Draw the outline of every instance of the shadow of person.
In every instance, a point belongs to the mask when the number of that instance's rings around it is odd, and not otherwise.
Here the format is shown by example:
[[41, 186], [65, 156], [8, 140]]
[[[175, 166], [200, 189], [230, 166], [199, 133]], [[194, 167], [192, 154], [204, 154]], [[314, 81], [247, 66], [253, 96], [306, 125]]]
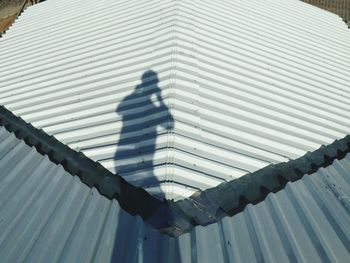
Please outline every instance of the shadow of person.
[[[158, 85], [159, 80], [156, 72], [149, 70], [142, 75], [140, 84], [136, 86], [132, 93], [125, 97], [117, 106], [116, 111], [122, 120], [122, 125], [115, 155], [116, 173], [122, 176], [128, 176], [137, 178], [128, 181], [145, 188], [159, 185], [163, 180], [161, 176], [157, 178], [154, 172], [155, 167], [162, 164], [163, 161], [155, 160], [154, 156], [157, 149], [168, 146], [156, 141], [158, 136], [166, 133], [174, 127], [174, 121], [169, 109], [165, 104], [161, 95], [161, 90]], [[143, 228], [141, 223], [137, 223], [140, 218], [131, 216], [125, 212], [120, 210], [117, 220], [118, 224], [115, 233], [111, 262], [115, 263], [122, 262], [137, 262], [142, 260], [144, 262], [162, 261], [169, 257], [173, 257], [174, 262], [182, 262], [179, 246], [177, 242], [173, 239], [163, 236], [157, 231], [150, 228]], [[166, 249], [163, 249], [162, 242], [166, 242], [170, 247]], [[164, 198], [164, 194], [160, 192], [156, 196]]]
[[142, 83], [136, 86], [132, 93], [124, 98], [119, 104], [116, 109], [117, 114], [122, 117], [122, 126], [116, 152], [114, 158], [116, 173], [124, 177], [130, 177], [127, 180], [135, 185], [150, 189], [150, 188], [157, 189], [153, 194], [164, 199], [164, 195], [158, 187], [159, 183], [165, 179], [159, 179], [154, 175], [154, 167], [162, 163], [154, 163], [154, 157], [157, 144], [156, 140], [158, 135], [168, 132], [168, 130], [173, 128], [173, 119], [170, 113], [169, 108], [165, 105], [161, 96], [161, 90], [158, 86], [158, 77], [156, 72], [149, 70], [144, 72], [141, 79]]

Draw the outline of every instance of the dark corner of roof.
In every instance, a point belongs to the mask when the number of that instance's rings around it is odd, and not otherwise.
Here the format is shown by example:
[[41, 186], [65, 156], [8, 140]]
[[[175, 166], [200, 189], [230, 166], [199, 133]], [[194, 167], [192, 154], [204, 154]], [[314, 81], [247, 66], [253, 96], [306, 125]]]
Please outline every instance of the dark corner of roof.
[[144, 219], [149, 217], [160, 207], [163, 202], [150, 195], [143, 189], [132, 185], [119, 176], [112, 173], [97, 162], [91, 160], [82, 153], [73, 150], [53, 137], [27, 123], [22, 119], [14, 115], [11, 111], [7, 110], [4, 106], [0, 106], [0, 125], [4, 126], [8, 131], [14, 133], [17, 138], [22, 140], [28, 145], [36, 148], [39, 153], [43, 155], [47, 155], [53, 163], [62, 165], [66, 171], [73, 175], [77, 175], [85, 185], [96, 188], [101, 194], [109, 199], [116, 199], [124, 210], [133, 215], [139, 215]]
[[202, 191], [198, 191], [189, 198], [175, 202], [170, 203], [168, 207], [161, 207], [158, 214], [172, 214], [161, 221], [157, 214], [148, 220], [159, 229], [164, 232], [170, 235], [177, 236], [189, 231], [195, 226], [200, 225], [204, 226], [216, 222], [226, 216], [232, 216], [242, 211], [249, 204], [256, 204], [264, 200], [269, 193], [274, 193], [283, 189], [287, 183], [297, 181], [307, 174], [312, 174], [322, 167], [326, 167], [332, 164], [335, 159], [339, 160], [345, 157], [350, 151], [350, 137], [348, 134], [345, 138], [338, 140], [327, 146], [323, 146], [313, 152], [309, 152], [297, 159], [282, 163], [271, 165], [232, 181], [223, 183], [215, 187]]

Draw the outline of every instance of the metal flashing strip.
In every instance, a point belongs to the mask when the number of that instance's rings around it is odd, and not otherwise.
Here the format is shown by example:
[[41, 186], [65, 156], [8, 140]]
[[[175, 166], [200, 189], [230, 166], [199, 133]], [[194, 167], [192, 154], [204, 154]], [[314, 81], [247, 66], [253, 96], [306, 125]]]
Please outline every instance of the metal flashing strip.
[[84, 184], [91, 188], [95, 187], [101, 194], [109, 199], [116, 199], [124, 210], [133, 215], [139, 215], [152, 227], [170, 236], [179, 236], [190, 231], [197, 225], [205, 226], [217, 222], [224, 217], [233, 216], [242, 211], [249, 204], [256, 204], [264, 200], [268, 194], [277, 192], [285, 187], [287, 183], [299, 180], [306, 174], [312, 174], [322, 167], [330, 166], [334, 160], [341, 160], [350, 150], [350, 135], [327, 146], [323, 146], [314, 152], [310, 152], [299, 158], [288, 162], [271, 165], [237, 179], [206, 190], [197, 192], [189, 198], [175, 202], [166, 200], [162, 202], [149, 194], [141, 188], [136, 188], [119, 176], [114, 175], [97, 162], [93, 161], [81, 153], [76, 152], [43, 131], [35, 128], [10, 112], [4, 107], [0, 105], [0, 124], [9, 131], [14, 133], [16, 137], [23, 140], [27, 145], [35, 147], [40, 154], [47, 155], [52, 162], [62, 165], [70, 174], [78, 176]]
[[35, 147], [40, 154], [47, 155], [53, 163], [62, 165], [66, 171], [73, 175], [77, 175], [83, 183], [90, 187], [95, 187], [101, 194], [109, 199], [116, 199], [124, 210], [133, 215], [139, 215], [144, 219], [149, 217], [159, 206], [162, 202], [149, 194], [141, 188], [131, 185], [121, 177], [113, 174], [98, 163], [91, 160], [82, 153], [73, 150], [53, 137], [48, 135], [44, 131], [37, 129], [12, 113], [3, 106], [0, 106], [0, 125], [4, 126], [9, 131], [14, 133], [18, 139], [22, 139], [27, 145]]
[[[189, 198], [175, 202], [171, 202], [165, 206], [161, 207], [147, 222], [162, 232], [173, 236], [177, 236], [190, 231], [197, 225], [205, 226], [217, 222], [224, 217], [229, 216], [233, 216], [243, 211], [248, 204], [256, 204], [264, 200], [269, 193], [275, 193], [285, 188], [287, 182], [294, 182], [301, 179], [305, 175], [311, 175], [321, 168], [326, 167], [332, 164], [334, 160], [339, 160], [345, 157], [350, 151], [350, 135], [347, 135], [344, 139], [338, 140], [327, 146], [323, 146], [313, 152], [309, 152], [297, 159], [282, 163], [267, 166], [255, 172], [246, 175], [237, 179], [203, 191], [198, 191]], [[161, 214], [170, 214], [171, 216], [161, 218]]]
[[80, 179], [67, 173], [61, 165], [57, 165], [31, 147], [1, 125], [0, 130], [0, 262], [31, 262], [35, 263], [56, 262], [140, 262], [167, 262], [171, 263], [184, 262], [194, 263], [261, 262], [346, 262], [350, 255], [350, 172], [350, 153], [341, 160], [335, 160], [332, 165], [320, 169], [314, 174], [292, 183], [288, 183], [285, 188], [277, 193], [269, 193], [265, 200], [255, 205], [249, 205], [240, 213], [232, 217], [226, 217], [216, 223], [204, 227], [198, 226], [190, 232], [175, 238], [162, 234], [145, 224], [139, 216], [132, 216], [121, 208], [116, 200], [110, 200], [99, 194], [97, 190], [82, 184]]

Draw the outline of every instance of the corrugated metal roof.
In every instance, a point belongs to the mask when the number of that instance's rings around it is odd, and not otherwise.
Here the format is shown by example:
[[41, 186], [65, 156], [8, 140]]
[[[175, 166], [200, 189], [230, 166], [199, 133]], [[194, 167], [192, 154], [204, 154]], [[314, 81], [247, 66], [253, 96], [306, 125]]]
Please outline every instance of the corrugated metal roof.
[[[299, 157], [350, 132], [348, 101], [350, 97], [349, 86], [350, 33], [339, 17], [295, 0], [243, 1], [223, 1], [219, 3], [204, 1], [113, 1], [50, 0], [29, 8], [0, 42], [0, 102], [27, 121], [51, 134], [74, 149], [80, 150], [112, 171], [117, 168], [119, 174], [135, 185], [140, 186], [155, 194], [166, 193], [167, 198], [180, 198], [188, 196], [198, 189], [206, 189], [257, 170], [271, 163], [276, 163]], [[150, 68], [154, 71], [153, 77], [141, 78]], [[160, 82], [151, 82], [156, 77]]]
[[120, 176], [115, 175], [98, 163], [85, 156], [82, 152], [78, 153], [53, 137], [27, 123], [22, 119], [16, 116], [11, 112], [7, 110], [4, 106], [0, 106], [0, 125], [5, 127], [10, 132], [14, 133], [18, 139], [24, 140], [28, 146], [35, 147], [40, 154], [49, 156], [50, 161], [58, 165], [62, 165], [66, 171], [73, 175], [78, 176], [82, 182], [89, 187], [95, 187], [101, 194], [109, 199], [117, 199], [122, 208], [133, 215], [139, 214], [142, 218], [147, 218], [157, 210], [159, 206], [164, 204], [165, 200], [161, 201], [148, 193], [142, 188], [133, 186]]
[[[264, 200], [268, 194], [277, 192], [285, 188], [287, 183], [298, 181], [306, 175], [313, 174], [323, 167], [327, 167], [337, 160], [343, 159], [350, 151], [350, 134], [344, 138], [336, 141], [329, 145], [320, 148], [313, 152], [291, 161], [267, 166], [259, 170], [239, 178], [202, 191], [198, 191], [190, 197], [176, 202], [169, 202], [170, 209], [162, 204], [151, 218], [147, 218], [147, 222], [157, 229], [161, 229], [165, 233], [175, 236], [177, 236], [185, 232], [189, 232], [194, 226], [199, 225], [203, 226], [214, 223], [227, 216], [233, 216], [244, 210], [248, 204], [256, 204]], [[172, 216], [165, 217], [160, 215], [168, 213], [169, 209]]]
[[244, 210], [248, 204], [256, 204], [265, 199], [267, 195], [284, 189], [287, 183], [299, 180], [306, 174], [312, 174], [322, 167], [327, 167], [337, 160], [344, 158], [350, 151], [350, 135], [343, 138], [296, 159], [283, 163], [271, 165], [232, 181], [224, 183], [212, 188], [197, 192], [190, 197], [176, 202], [170, 201], [161, 201], [150, 195], [141, 188], [136, 188], [119, 176], [113, 174], [97, 162], [92, 161], [83, 154], [75, 151], [44, 132], [35, 128], [10, 112], [5, 107], [0, 106], [0, 126], [6, 127], [8, 131], [16, 135], [17, 139], [24, 140], [27, 145], [36, 149], [40, 154], [49, 156], [50, 161], [58, 165], [62, 165], [67, 172], [79, 178], [84, 185], [96, 188], [100, 194], [110, 200], [116, 199], [124, 210], [132, 215], [139, 215], [150, 225], [163, 233], [176, 237], [184, 233], [188, 233], [197, 225], [205, 226], [214, 223], [227, 216], [233, 216]]
[[277, 193], [270, 193], [265, 200], [255, 205], [250, 204], [240, 213], [232, 217], [226, 217], [217, 223], [202, 227], [197, 227], [192, 231], [175, 238], [161, 234], [146, 226], [139, 217], [132, 217], [121, 209], [116, 200], [110, 200], [100, 195], [97, 191], [82, 184], [78, 178], [69, 174], [59, 165], [54, 164], [47, 158], [0, 126], [0, 257], [2, 262], [187, 262], [344, 262], [350, 257], [350, 173], [350, 154], [314, 174], [305, 176], [299, 181], [287, 184], [285, 188]]

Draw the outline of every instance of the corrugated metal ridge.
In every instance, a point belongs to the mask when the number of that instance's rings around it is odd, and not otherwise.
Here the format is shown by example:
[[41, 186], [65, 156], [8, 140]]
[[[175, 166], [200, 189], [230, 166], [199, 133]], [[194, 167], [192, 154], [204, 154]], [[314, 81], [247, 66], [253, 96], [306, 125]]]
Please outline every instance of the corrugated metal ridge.
[[163, 202], [152, 196], [143, 189], [132, 185], [121, 177], [113, 174], [99, 163], [92, 160], [84, 155], [83, 153], [74, 151], [66, 145], [57, 140], [54, 136], [50, 136], [43, 131], [38, 129], [27, 123], [22, 119], [16, 116], [3, 106], [0, 106], [0, 125], [3, 125], [9, 132], [13, 132], [18, 139], [22, 139], [27, 145], [35, 147], [40, 154], [47, 155], [53, 163], [62, 165], [66, 171], [73, 175], [77, 175], [83, 183], [90, 187], [96, 187], [101, 194], [109, 199], [116, 199], [124, 210], [133, 215], [139, 215], [145, 219], [152, 215], [154, 212]]
[[[347, 135], [345, 138], [338, 140], [327, 146], [322, 146], [314, 152], [309, 152], [297, 159], [265, 167], [255, 172], [251, 173], [229, 182], [223, 183], [215, 187], [202, 191], [198, 191], [189, 198], [175, 202], [170, 202], [158, 210], [148, 221], [153, 227], [172, 236], [177, 236], [190, 231], [194, 226], [201, 225], [203, 226], [217, 222], [224, 217], [229, 216], [233, 216], [242, 211], [249, 204], [256, 204], [264, 200], [269, 193], [275, 193], [283, 189], [288, 182], [294, 182], [301, 179], [305, 175], [311, 175], [321, 168], [331, 165], [333, 161], [343, 159], [350, 150], [350, 135]], [[159, 217], [163, 214], [171, 214], [171, 217]], [[159, 219], [168, 220], [163, 222]]]
[[350, 154], [341, 160], [335, 160], [333, 164], [319, 170], [311, 176], [305, 176], [296, 182], [288, 183], [283, 190], [268, 195], [265, 200], [255, 205], [249, 205], [240, 213], [232, 217], [227, 217], [214, 224], [203, 227], [199, 226], [175, 239], [149, 228], [138, 215], [133, 217], [120, 208], [116, 200], [109, 200], [98, 193], [96, 189], [87, 187], [76, 176], [72, 176], [62, 169], [62, 165], [55, 165], [47, 157], [38, 153], [34, 147], [30, 147], [10, 133], [4, 127], [0, 127], [0, 215], [0, 254], [1, 262], [33, 262], [37, 263], [56, 262], [140, 262], [198, 262], [202, 263], [253, 262], [346, 262], [350, 254], [350, 172]]
[[22, 139], [27, 145], [35, 147], [40, 154], [47, 155], [52, 162], [62, 165], [66, 171], [73, 175], [77, 175], [86, 186], [97, 188], [100, 193], [109, 199], [116, 199], [124, 210], [133, 215], [139, 215], [154, 228], [171, 236], [178, 236], [188, 232], [198, 225], [203, 226], [217, 222], [224, 217], [233, 216], [242, 211], [249, 204], [256, 204], [264, 200], [267, 195], [283, 189], [287, 183], [299, 180], [306, 174], [312, 174], [322, 167], [326, 167], [332, 164], [334, 160], [341, 160], [350, 150], [350, 135], [338, 140], [327, 146], [323, 146], [313, 152], [309, 152], [300, 158], [287, 162], [271, 165], [237, 179], [206, 190], [197, 192], [189, 198], [175, 202], [166, 200], [162, 202], [149, 194], [144, 190], [132, 185], [119, 176], [114, 175], [100, 164], [91, 160], [82, 153], [73, 150], [53, 137], [27, 123], [2, 106], [0, 106], [0, 125], [4, 126], [9, 132], [13, 132], [17, 138]]

